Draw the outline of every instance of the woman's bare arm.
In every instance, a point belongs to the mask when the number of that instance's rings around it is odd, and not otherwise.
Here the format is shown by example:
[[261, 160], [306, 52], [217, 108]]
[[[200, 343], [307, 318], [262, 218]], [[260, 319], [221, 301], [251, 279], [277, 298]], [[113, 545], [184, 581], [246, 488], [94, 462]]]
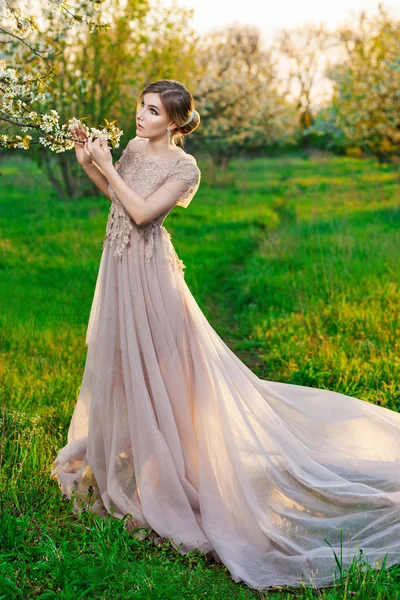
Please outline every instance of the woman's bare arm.
[[86, 147], [88, 136], [80, 122], [72, 129], [72, 135], [75, 142], [75, 152], [77, 160], [80, 165], [90, 178], [105, 196], [111, 201], [108, 190], [109, 182], [103, 171], [101, 169], [92, 159], [88, 153]]
[[111, 201], [108, 188], [109, 186], [109, 182], [107, 178], [102, 171], [94, 161], [90, 164], [81, 164], [81, 166], [86, 173], [95, 184], [106, 197]]

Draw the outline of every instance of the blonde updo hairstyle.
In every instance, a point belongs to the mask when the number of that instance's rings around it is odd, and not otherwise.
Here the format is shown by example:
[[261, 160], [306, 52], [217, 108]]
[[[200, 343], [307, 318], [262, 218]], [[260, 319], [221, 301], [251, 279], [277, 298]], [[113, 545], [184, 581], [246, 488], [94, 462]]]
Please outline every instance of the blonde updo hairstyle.
[[[169, 121], [173, 121], [178, 127], [171, 130], [171, 142], [183, 148], [184, 144], [184, 136], [190, 133], [196, 129], [200, 123], [200, 115], [194, 107], [194, 101], [192, 96], [188, 89], [181, 83], [175, 80], [163, 79], [148, 84], [141, 93], [138, 102], [138, 107], [140, 107], [143, 96], [148, 93], [155, 93], [159, 94], [161, 102], [165, 109]], [[193, 117], [187, 125], [183, 125], [188, 121], [194, 111]]]

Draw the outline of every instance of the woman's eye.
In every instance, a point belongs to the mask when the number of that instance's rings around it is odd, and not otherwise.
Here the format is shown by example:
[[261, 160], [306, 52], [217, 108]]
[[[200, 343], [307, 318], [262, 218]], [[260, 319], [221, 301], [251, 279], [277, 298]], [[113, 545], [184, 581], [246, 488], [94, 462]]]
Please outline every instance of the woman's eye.
[[[158, 114], [156, 110], [155, 112], [155, 109], [151, 109], [152, 113], [153, 114], [157, 115]], [[143, 100], [141, 103], [141, 106], [145, 105], [144, 104]]]

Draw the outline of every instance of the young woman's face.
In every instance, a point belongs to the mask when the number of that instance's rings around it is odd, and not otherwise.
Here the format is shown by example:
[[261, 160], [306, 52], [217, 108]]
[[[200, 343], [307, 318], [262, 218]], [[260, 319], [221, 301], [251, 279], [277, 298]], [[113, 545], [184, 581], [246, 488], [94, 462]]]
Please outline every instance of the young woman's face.
[[136, 134], [140, 137], [149, 138], [156, 137], [161, 137], [166, 134], [169, 123], [165, 110], [160, 99], [159, 94], [155, 93], [146, 93], [140, 101], [137, 109], [136, 118], [137, 125]]

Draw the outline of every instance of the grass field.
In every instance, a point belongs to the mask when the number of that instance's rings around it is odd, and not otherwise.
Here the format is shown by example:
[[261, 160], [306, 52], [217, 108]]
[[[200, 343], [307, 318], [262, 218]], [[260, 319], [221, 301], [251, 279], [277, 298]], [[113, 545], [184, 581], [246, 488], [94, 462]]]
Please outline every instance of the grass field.
[[[178, 207], [164, 221], [178, 254], [185, 264], [185, 279], [210, 323], [234, 351], [256, 374], [265, 379], [331, 389], [400, 411], [400, 177], [396, 168], [371, 161], [322, 155], [314, 158], [294, 157], [232, 161], [226, 173], [214, 168], [209, 162], [198, 160], [202, 173], [201, 187], [187, 211]], [[70, 503], [62, 501], [56, 483], [50, 479], [50, 465], [58, 449], [64, 445], [71, 415], [79, 390], [86, 356], [85, 333], [100, 259], [109, 203], [106, 198], [87, 198], [79, 202], [61, 203], [34, 164], [20, 158], [9, 158], [1, 163], [0, 220], [1, 451], [0, 460], [0, 599], [167, 599], [330, 598], [400, 598], [400, 570], [396, 567], [370, 571], [354, 567], [340, 585], [320, 591], [310, 589], [262, 593], [233, 582], [224, 566], [213, 564], [195, 552], [180, 557], [167, 542], [156, 548], [149, 539], [141, 542], [130, 537], [117, 519], [101, 519], [87, 512], [78, 517], [71, 512]]]

